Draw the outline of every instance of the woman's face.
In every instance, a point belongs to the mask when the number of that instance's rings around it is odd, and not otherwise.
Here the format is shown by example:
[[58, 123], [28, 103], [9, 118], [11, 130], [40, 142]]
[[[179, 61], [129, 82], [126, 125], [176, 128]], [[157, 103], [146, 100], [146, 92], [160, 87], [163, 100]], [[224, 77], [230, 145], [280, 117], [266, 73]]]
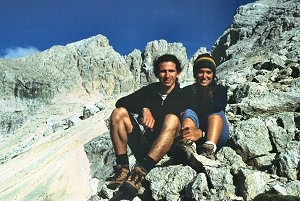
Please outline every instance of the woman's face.
[[206, 87], [210, 85], [213, 79], [214, 75], [213, 76], [213, 71], [209, 68], [200, 68], [197, 74], [196, 78], [197, 84], [198, 82], [201, 86]]

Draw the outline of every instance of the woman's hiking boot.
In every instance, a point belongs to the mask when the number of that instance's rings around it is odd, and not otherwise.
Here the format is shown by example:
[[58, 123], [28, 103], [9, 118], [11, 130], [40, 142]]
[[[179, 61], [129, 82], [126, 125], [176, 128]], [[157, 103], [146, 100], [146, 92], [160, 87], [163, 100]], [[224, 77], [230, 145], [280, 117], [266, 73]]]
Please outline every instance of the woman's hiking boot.
[[190, 141], [185, 141], [187, 142], [174, 142], [171, 148], [169, 153], [171, 157], [175, 160], [176, 163], [180, 163], [184, 165], [188, 165], [190, 159], [193, 154], [196, 153], [196, 147], [194, 142]]
[[214, 160], [216, 160], [214, 149], [214, 145], [213, 144], [209, 144], [205, 143], [203, 144], [198, 148], [200, 148], [200, 152], [199, 155], [205, 156], [207, 158]]

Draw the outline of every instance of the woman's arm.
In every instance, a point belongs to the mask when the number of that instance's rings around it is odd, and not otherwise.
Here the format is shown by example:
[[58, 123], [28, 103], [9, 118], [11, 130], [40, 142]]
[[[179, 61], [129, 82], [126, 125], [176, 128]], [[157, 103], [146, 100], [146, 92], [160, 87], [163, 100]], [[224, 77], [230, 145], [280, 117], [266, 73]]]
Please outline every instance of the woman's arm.
[[197, 129], [195, 124], [193, 120], [189, 118], [185, 118], [182, 123], [182, 137], [181, 141], [184, 141], [182, 142], [189, 140], [193, 141], [197, 141], [199, 139], [203, 136], [203, 131], [201, 129]]
[[195, 141], [196, 141], [200, 138], [203, 137], [203, 133], [201, 129], [199, 129], [199, 120], [197, 115], [193, 110], [189, 109], [185, 110], [182, 116], [182, 141], [190, 140]]

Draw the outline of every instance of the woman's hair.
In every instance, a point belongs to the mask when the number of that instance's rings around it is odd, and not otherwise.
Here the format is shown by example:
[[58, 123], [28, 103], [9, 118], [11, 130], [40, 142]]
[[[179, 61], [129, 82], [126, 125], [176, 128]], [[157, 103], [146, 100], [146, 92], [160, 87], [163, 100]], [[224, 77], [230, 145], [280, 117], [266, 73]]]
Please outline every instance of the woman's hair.
[[211, 100], [212, 99], [216, 88], [218, 84], [217, 82], [217, 78], [215, 77], [212, 81], [210, 85], [208, 87], [208, 96]]
[[158, 77], [160, 69], [160, 66], [159, 65], [164, 62], [173, 62], [176, 66], [177, 73], [180, 73], [182, 70], [181, 64], [177, 58], [176, 56], [170, 54], [167, 54], [163, 55], [159, 57], [155, 60], [153, 66], [154, 64], [154, 73], [156, 77]]

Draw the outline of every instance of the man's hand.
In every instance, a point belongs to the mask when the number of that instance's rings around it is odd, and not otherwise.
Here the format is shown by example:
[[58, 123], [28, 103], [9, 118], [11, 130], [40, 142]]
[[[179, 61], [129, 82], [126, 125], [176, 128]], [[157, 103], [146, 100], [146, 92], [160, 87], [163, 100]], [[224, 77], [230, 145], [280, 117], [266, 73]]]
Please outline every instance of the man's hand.
[[183, 142], [189, 140], [193, 141], [197, 141], [198, 139], [202, 137], [202, 131], [199, 129], [194, 128], [196, 127], [192, 127], [189, 125], [183, 125], [181, 132], [182, 130], [182, 137], [181, 141]]
[[142, 116], [141, 120], [141, 124], [147, 128], [153, 130], [154, 125], [155, 123], [155, 119], [154, 119], [150, 110], [151, 109], [145, 108], [143, 108]]

